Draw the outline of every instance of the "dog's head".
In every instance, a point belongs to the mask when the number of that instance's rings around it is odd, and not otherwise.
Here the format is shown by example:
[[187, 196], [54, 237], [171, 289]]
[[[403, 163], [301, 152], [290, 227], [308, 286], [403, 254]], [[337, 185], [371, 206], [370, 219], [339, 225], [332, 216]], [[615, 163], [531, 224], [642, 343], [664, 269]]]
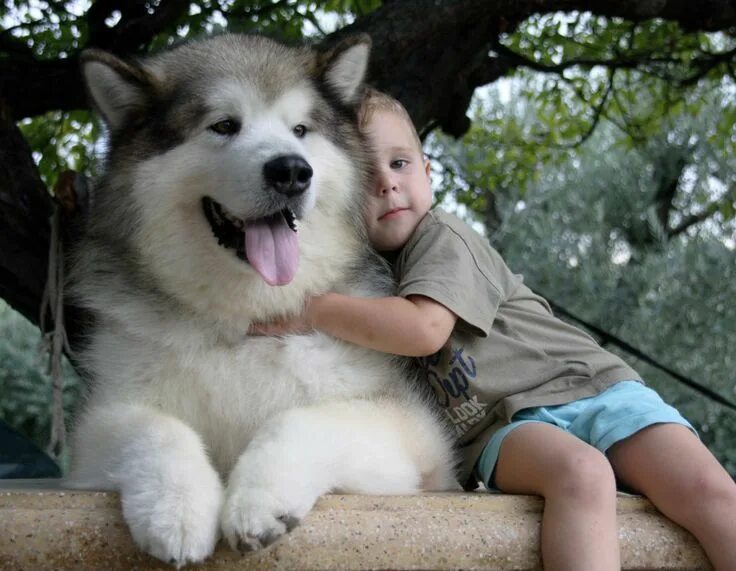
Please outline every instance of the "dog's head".
[[141, 266], [153, 272], [162, 289], [178, 297], [201, 298], [208, 288], [219, 287], [221, 296], [237, 295], [237, 288], [256, 287], [263, 295], [280, 298], [273, 290], [318, 291], [338, 275], [340, 266], [349, 263], [351, 245], [361, 242], [361, 197], [367, 163], [364, 143], [357, 130], [356, 115], [371, 42], [364, 36], [352, 37], [328, 51], [286, 46], [259, 36], [224, 35], [186, 44], [138, 61], [124, 61], [106, 52], [87, 50], [82, 57], [82, 68], [92, 100], [108, 126], [110, 146], [106, 172], [99, 189], [97, 216], [118, 219], [93, 221], [99, 228], [108, 226], [110, 236], [129, 242]]

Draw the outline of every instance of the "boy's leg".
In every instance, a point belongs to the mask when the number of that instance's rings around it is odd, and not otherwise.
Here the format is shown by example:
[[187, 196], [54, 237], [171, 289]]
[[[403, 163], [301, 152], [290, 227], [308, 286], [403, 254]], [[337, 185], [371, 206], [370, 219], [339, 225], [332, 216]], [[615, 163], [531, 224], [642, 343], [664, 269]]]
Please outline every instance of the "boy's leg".
[[616, 497], [615, 480], [610, 464], [602, 453], [575, 437], [552, 425], [534, 422], [521, 425], [506, 436], [501, 446], [495, 472], [495, 486], [507, 493], [543, 495], [545, 502], [542, 530], [542, 556], [545, 570], [586, 571], [593, 569], [600, 571], [620, 569], [620, 561], [616, 515]]
[[606, 453], [620, 482], [646, 495], [662, 513], [691, 532], [699, 540], [716, 570], [733, 570], [736, 565], [736, 484], [710, 452], [687, 427], [676, 424], [656, 424], [643, 429], [632, 436], [613, 445]]

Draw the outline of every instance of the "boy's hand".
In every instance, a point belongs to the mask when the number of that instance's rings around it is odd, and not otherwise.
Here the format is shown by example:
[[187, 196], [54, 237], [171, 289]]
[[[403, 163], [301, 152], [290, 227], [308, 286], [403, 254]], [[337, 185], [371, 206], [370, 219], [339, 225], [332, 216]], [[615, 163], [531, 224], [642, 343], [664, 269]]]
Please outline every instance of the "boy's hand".
[[248, 335], [265, 336], [281, 336], [310, 333], [314, 330], [308, 326], [304, 317], [300, 316], [295, 318], [291, 319], [274, 322], [256, 323], [251, 324], [248, 330]]

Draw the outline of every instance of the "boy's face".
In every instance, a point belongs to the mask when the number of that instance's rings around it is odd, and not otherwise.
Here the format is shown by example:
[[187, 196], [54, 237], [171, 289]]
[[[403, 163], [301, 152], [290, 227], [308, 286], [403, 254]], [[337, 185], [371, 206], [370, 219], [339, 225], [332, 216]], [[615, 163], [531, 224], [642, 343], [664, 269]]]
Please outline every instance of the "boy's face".
[[376, 111], [368, 123], [366, 133], [374, 149], [376, 159], [375, 174], [366, 204], [365, 217], [369, 240], [378, 251], [394, 251], [403, 247], [431, 206], [432, 196], [430, 181], [430, 165], [419, 148], [406, 119], [396, 113], [388, 111]]

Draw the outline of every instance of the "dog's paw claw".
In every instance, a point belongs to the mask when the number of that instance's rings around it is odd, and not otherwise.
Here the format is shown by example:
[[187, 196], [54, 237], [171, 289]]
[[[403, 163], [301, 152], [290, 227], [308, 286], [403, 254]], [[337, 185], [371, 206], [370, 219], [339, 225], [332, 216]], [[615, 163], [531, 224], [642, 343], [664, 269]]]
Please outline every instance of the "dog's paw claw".
[[246, 553], [256, 551], [264, 546], [261, 543], [257, 538], [253, 537], [249, 537], [247, 538], [238, 538], [237, 543], [236, 550], [242, 553]]
[[255, 551], [269, 546], [298, 525], [300, 519], [296, 514], [285, 513], [282, 505], [267, 493], [260, 491], [243, 491], [232, 495], [227, 499], [222, 516], [222, 528], [226, 538], [231, 547], [239, 552], [250, 551]]
[[286, 527], [286, 531], [290, 532], [300, 524], [301, 520], [295, 516], [286, 514], [278, 518]]

